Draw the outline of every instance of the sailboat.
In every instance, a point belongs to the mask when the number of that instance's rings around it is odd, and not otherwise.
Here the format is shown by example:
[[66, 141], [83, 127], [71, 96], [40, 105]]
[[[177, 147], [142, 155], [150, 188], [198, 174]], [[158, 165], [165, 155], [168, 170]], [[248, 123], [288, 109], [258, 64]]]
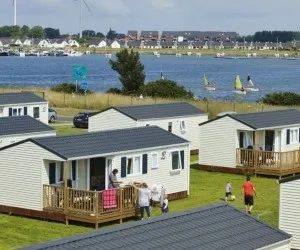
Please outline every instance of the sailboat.
[[234, 89], [236, 90], [232, 91], [237, 94], [241, 94], [244, 95], [246, 94], [246, 92], [242, 85], [239, 75], [238, 74], [235, 78], [234, 84], [235, 88]]
[[216, 85], [214, 84], [210, 84], [210, 83], [207, 78], [205, 74], [204, 75], [203, 81], [204, 83], [204, 89], [210, 91], [215, 91], [216, 89]]
[[247, 85], [244, 89], [247, 91], [251, 92], [255, 92], [259, 91], [259, 88], [255, 87], [250, 77], [250, 75], [248, 75], [247, 80]]

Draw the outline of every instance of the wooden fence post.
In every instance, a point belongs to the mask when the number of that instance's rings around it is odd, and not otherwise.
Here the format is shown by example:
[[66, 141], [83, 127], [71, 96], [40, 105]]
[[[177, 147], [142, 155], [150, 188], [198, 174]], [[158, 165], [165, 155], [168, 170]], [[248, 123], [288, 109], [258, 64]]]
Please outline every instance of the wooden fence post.
[[95, 211], [94, 211], [96, 219], [95, 229], [98, 229], [98, 226], [99, 222], [98, 224], [99, 210], [99, 194], [96, 190], [95, 197], [95, 204], [94, 208], [95, 206]]
[[[63, 168], [64, 172], [63, 171], [64, 185], [64, 211], [65, 217], [67, 216], [68, 208], [69, 195], [67, 183], [68, 181], [69, 166], [69, 162], [67, 161], [66, 160], [63, 164]], [[68, 219], [66, 219], [66, 225], [70, 224], [68, 223]]]
[[124, 197], [123, 192], [124, 191], [123, 188], [120, 188], [120, 203], [119, 201], [120, 209], [120, 224], [122, 224], [123, 218], [123, 201]]

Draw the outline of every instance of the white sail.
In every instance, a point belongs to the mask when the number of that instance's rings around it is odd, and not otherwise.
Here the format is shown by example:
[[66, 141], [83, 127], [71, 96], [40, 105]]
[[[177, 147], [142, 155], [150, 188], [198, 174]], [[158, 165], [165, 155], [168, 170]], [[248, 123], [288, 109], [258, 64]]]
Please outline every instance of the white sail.
[[248, 81], [248, 86], [254, 87], [254, 85], [251, 79], [249, 80]]

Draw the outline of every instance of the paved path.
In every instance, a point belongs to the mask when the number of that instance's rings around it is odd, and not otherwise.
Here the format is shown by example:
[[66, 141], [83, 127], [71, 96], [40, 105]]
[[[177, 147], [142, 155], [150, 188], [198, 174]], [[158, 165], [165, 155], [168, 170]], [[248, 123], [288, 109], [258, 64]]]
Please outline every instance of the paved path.
[[58, 115], [57, 117], [57, 121], [55, 122], [73, 122], [73, 116], [64, 116]]

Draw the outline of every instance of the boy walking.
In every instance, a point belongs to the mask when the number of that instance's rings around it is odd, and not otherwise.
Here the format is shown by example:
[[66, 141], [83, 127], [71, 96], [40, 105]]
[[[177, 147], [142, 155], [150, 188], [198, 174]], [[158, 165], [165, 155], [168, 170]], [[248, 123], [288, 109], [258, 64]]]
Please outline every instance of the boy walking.
[[229, 197], [231, 201], [232, 191], [232, 187], [230, 182], [229, 180], [226, 184], [225, 189], [225, 200], [227, 203], [228, 197]]
[[251, 176], [247, 176], [246, 181], [243, 185], [242, 188], [242, 195], [244, 196], [245, 212], [251, 214], [253, 207], [254, 203], [254, 199], [253, 197], [254, 193], [256, 196], [256, 191], [253, 183], [251, 182], [250, 177]]

